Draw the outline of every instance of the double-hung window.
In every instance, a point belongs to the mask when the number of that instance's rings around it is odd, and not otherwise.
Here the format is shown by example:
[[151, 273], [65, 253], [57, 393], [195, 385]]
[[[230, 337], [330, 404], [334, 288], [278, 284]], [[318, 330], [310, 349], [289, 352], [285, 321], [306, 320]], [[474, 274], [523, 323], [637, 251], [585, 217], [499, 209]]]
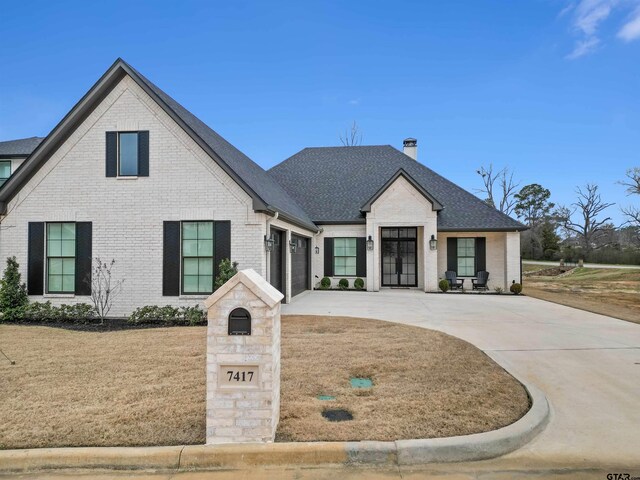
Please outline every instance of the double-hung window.
[[457, 275], [462, 277], [466, 276], [471, 277], [476, 275], [476, 251], [475, 238], [457, 238]]
[[76, 238], [76, 223], [47, 223], [46, 245], [47, 257], [47, 293], [75, 293]]
[[138, 176], [138, 132], [118, 132], [118, 176]]
[[11, 160], [0, 160], [0, 187], [7, 181], [11, 174]]
[[203, 221], [199, 222], [182, 222], [182, 290], [184, 294], [212, 293], [214, 282], [214, 222], [210, 221]]
[[356, 237], [353, 238], [334, 238], [333, 244], [334, 250], [334, 276], [356, 276], [356, 260], [357, 256]]

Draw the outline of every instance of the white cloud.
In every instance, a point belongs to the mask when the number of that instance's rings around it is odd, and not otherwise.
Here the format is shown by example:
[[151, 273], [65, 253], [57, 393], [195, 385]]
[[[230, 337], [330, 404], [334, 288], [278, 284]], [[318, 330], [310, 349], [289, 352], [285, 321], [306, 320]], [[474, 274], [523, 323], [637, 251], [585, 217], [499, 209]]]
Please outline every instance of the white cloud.
[[565, 7], [561, 10], [557, 16], [557, 18], [562, 18], [574, 9], [576, 5], [575, 2], [571, 2]]
[[353, 105], [354, 106], [359, 105], [360, 101], [360, 99], [353, 99], [348, 101], [349, 105]]
[[628, 42], [633, 40], [640, 39], [640, 8], [639, 6], [630, 17], [626, 24], [624, 24], [617, 34], [618, 38]]
[[566, 56], [567, 59], [573, 60], [588, 54], [596, 50], [598, 45], [600, 44], [600, 40], [596, 37], [590, 37], [581, 41], [577, 41], [574, 49], [571, 53]]
[[627, 41], [631, 41], [640, 38], [640, 0], [579, 0], [570, 2], [559, 14], [559, 18], [571, 14], [571, 27], [579, 38], [576, 39], [573, 51], [565, 57], [569, 59], [576, 59], [586, 55], [598, 49], [601, 43], [598, 33], [602, 25], [612, 14], [614, 10], [625, 10], [631, 7], [635, 7], [633, 14], [629, 17], [617, 34], [618, 38]]
[[574, 27], [588, 37], [595, 35], [600, 23], [607, 19], [610, 14], [612, 9], [618, 1], [614, 0], [581, 0], [575, 9], [573, 25]]

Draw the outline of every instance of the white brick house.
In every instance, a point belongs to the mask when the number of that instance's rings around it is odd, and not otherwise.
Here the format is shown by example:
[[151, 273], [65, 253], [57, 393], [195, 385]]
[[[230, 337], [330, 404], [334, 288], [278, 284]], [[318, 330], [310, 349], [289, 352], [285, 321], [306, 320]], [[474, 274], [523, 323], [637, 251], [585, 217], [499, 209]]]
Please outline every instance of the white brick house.
[[[524, 227], [429, 170], [437, 185], [410, 170], [427, 168], [391, 147], [348, 147], [341, 149], [318, 149], [328, 170], [342, 155], [359, 157], [352, 167], [371, 157], [375, 162], [396, 163], [372, 180], [368, 174], [365, 188], [329, 184], [332, 177], [307, 170], [307, 180], [321, 187], [304, 189], [307, 148], [267, 173], [126, 63], [119, 59], [0, 187], [0, 259], [16, 255], [32, 300], [60, 303], [89, 302], [87, 277], [92, 256], [115, 261], [114, 277], [125, 279], [124, 289], [111, 314], [121, 316], [142, 305], [195, 305], [210, 294], [218, 260], [229, 257], [242, 267], [256, 270], [285, 294], [286, 302], [302, 291], [313, 288], [323, 276], [365, 279], [367, 290], [374, 291], [389, 285], [389, 253], [382, 248], [416, 247], [408, 260], [414, 271], [401, 273], [391, 282], [432, 292], [452, 260], [447, 255], [447, 238], [485, 238], [486, 252], [481, 265], [459, 264], [470, 277], [480, 265], [490, 272], [490, 285], [506, 288], [514, 280], [519, 281], [519, 233]], [[352, 205], [332, 205], [325, 192], [346, 190], [346, 194], [368, 195], [363, 202], [354, 195]], [[392, 226], [410, 237], [394, 244]], [[460, 198], [466, 211], [460, 214], [460, 228], [456, 230], [455, 218]], [[342, 176], [358, 186], [358, 173], [353, 171]], [[445, 188], [452, 188], [452, 199], [439, 197]], [[270, 252], [264, 247], [270, 237], [276, 240]], [[438, 240], [437, 251], [429, 247], [431, 236]], [[401, 254], [395, 265], [401, 269], [406, 260]], [[363, 247], [369, 237], [373, 243], [371, 251]], [[349, 215], [334, 213], [340, 207]]]

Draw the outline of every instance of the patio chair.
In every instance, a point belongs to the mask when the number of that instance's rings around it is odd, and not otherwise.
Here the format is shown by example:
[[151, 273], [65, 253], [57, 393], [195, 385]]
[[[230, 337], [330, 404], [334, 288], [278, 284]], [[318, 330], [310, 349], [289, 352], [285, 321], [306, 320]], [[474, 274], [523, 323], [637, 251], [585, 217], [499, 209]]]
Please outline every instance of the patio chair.
[[457, 289], [462, 290], [464, 289], [463, 284], [464, 286], [464, 279], [458, 279], [457, 277], [457, 273], [454, 271], [446, 271], [445, 273], [445, 277], [448, 282], [449, 282], [450, 288], [451, 290], [455, 290]]
[[485, 271], [477, 271], [477, 278], [472, 279], [472, 290], [488, 290], [487, 284], [489, 276], [489, 272]]

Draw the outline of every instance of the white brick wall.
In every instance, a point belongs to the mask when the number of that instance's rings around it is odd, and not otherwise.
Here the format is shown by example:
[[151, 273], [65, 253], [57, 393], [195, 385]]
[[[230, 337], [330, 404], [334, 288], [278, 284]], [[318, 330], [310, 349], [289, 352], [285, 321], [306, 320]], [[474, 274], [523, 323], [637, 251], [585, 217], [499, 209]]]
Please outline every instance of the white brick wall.
[[[372, 236], [374, 240], [374, 250], [367, 253], [367, 275], [366, 280], [367, 290], [376, 291], [380, 289], [380, 227], [418, 226], [418, 288], [428, 291], [438, 291], [438, 280], [444, 277], [444, 273], [447, 269], [447, 237], [487, 237], [486, 254], [487, 269], [490, 273], [489, 286], [491, 290], [500, 285], [506, 292], [514, 279], [518, 283], [520, 276], [520, 232], [472, 232], [448, 233], [436, 231], [437, 217], [429, 201], [416, 191], [410, 183], [401, 177], [372, 205], [371, 211], [367, 216], [367, 225], [323, 225], [324, 232], [316, 238], [317, 244], [320, 248], [320, 255], [312, 254], [314, 275], [322, 278], [324, 271], [324, 237]], [[429, 243], [432, 233], [438, 241], [437, 251], [430, 251]], [[467, 279], [465, 287], [471, 289], [471, 281]], [[339, 278], [332, 279], [332, 285], [336, 286]], [[314, 278], [316, 287], [319, 280]]]
[[[497, 287], [501, 287], [507, 292], [513, 280], [520, 282], [520, 232], [472, 232], [444, 233], [438, 235], [438, 279], [445, 278], [445, 272], [447, 268], [447, 238], [454, 237], [486, 237], [486, 268], [490, 275], [488, 284], [490, 291]], [[465, 283], [465, 289], [472, 289], [472, 284], [469, 278]]]
[[[251, 198], [129, 77], [125, 77], [61, 146], [10, 203], [0, 231], [0, 259], [15, 255], [20, 264], [23, 277], [26, 281], [28, 225], [29, 221], [93, 221], [93, 256], [116, 260], [113, 276], [125, 279], [124, 290], [114, 305], [111, 315], [128, 315], [135, 307], [151, 304], [195, 305], [200, 303], [204, 297], [162, 297], [162, 262], [163, 220], [231, 220], [231, 257], [243, 268], [251, 268], [265, 275], [265, 255], [263, 245], [266, 216], [253, 212]], [[105, 131], [150, 130], [150, 176], [133, 179], [105, 178]], [[83, 302], [89, 302], [89, 297], [46, 296], [31, 300], [51, 300], [53, 304]]]
[[[324, 275], [324, 257], [325, 253], [324, 246], [324, 238], [351, 237], [366, 237], [366, 224], [355, 224], [353, 225], [322, 225], [323, 232], [316, 237], [316, 244], [319, 248], [319, 254], [315, 254], [315, 248], [312, 252], [313, 288], [319, 288], [319, 284]], [[332, 282], [332, 287], [337, 287], [338, 283], [341, 278], [348, 278], [350, 287], [353, 288], [353, 283], [357, 276], [352, 277], [330, 277]], [[365, 282], [365, 289], [367, 282], [367, 277], [362, 277]]]
[[437, 236], [437, 212], [433, 211], [432, 204], [403, 177], [399, 177], [372, 205], [371, 210], [367, 215], [366, 236], [371, 235], [374, 240], [374, 250], [367, 252], [367, 271], [368, 275], [367, 290], [372, 291], [379, 291], [381, 284], [380, 261], [381, 227], [396, 227], [411, 226], [418, 227], [418, 237], [417, 241], [418, 255], [418, 288], [431, 292], [437, 288], [437, 254], [429, 249], [428, 242], [432, 234]]

